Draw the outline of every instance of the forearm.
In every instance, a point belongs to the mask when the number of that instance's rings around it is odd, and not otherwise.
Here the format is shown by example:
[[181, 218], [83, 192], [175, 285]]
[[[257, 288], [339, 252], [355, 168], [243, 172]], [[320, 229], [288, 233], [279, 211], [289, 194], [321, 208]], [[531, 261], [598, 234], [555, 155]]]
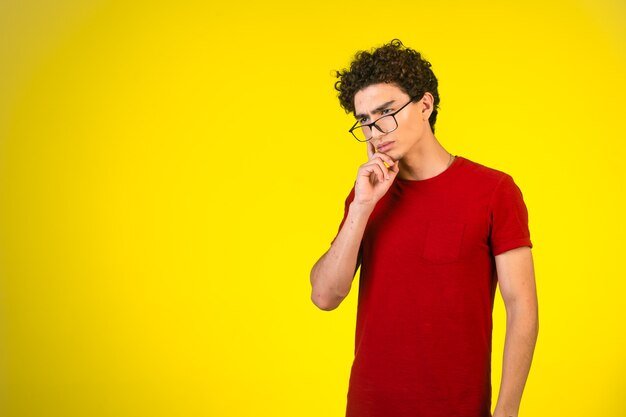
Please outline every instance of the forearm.
[[536, 303], [532, 302], [512, 306], [507, 309], [507, 320], [501, 383], [497, 404], [492, 417], [518, 417], [519, 410], [523, 391], [530, 369], [538, 332], [538, 316]]
[[315, 305], [324, 310], [331, 310], [337, 307], [349, 292], [356, 271], [357, 261], [360, 245], [369, 216], [371, 212], [371, 208], [360, 206], [353, 202], [349, 207], [349, 212], [343, 225], [331, 247], [316, 263], [312, 268], [310, 277], [312, 288], [311, 298]]

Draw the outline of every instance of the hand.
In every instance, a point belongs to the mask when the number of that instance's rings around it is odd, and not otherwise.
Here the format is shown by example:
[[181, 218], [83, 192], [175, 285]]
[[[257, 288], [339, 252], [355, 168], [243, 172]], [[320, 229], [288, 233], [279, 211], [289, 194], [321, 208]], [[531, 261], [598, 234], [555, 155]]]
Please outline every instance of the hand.
[[[368, 161], [359, 167], [355, 187], [355, 195], [354, 202], [369, 209], [373, 209], [376, 204], [384, 195], [390, 187], [399, 171], [398, 162], [393, 159], [384, 153], [376, 152], [372, 142], [367, 142]], [[389, 167], [385, 166], [385, 162]]]

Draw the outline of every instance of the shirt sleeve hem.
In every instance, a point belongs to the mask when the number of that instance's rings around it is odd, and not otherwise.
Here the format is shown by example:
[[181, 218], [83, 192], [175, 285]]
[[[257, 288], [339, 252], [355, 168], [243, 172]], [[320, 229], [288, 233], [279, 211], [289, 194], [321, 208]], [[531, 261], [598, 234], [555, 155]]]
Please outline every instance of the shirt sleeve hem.
[[526, 238], [521, 238], [501, 243], [493, 246], [493, 255], [496, 256], [505, 252], [519, 247], [526, 246], [531, 247], [532, 249], [533, 245], [531, 241], [527, 236]]

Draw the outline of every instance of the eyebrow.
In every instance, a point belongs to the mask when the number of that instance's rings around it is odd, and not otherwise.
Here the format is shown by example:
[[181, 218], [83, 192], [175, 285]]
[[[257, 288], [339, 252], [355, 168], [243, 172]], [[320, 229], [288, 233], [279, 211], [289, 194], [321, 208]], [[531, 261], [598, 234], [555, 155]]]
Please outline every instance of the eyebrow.
[[[386, 108], [392, 104], [395, 103], [396, 100], [392, 100], [385, 103], [384, 103], [372, 111], [372, 114], [376, 114], [379, 113]], [[362, 118], [367, 117], [367, 114], [357, 114], [355, 116], [357, 120]]]

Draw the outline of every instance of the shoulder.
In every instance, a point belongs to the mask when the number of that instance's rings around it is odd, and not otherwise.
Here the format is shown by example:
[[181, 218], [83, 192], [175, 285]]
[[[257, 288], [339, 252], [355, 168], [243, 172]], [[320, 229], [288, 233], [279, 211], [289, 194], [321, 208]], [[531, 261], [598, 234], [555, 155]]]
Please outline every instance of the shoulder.
[[479, 184], [489, 189], [494, 189], [503, 183], [509, 183], [513, 182], [512, 176], [503, 171], [473, 161], [464, 157], [460, 157], [462, 162], [463, 172], [462, 174], [465, 179], [475, 184]]
[[505, 172], [473, 161], [467, 158], [461, 156], [465, 172], [465, 173], [481, 177], [485, 179], [494, 179], [498, 181], [505, 177], [510, 177], [510, 175]]

